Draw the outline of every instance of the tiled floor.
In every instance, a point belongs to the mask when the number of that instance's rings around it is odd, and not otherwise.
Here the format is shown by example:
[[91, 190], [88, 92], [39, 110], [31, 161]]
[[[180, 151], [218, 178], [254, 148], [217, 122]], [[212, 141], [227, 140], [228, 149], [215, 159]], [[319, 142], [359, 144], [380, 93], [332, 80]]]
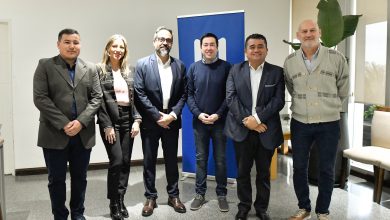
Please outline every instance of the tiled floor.
[[[144, 190], [142, 179], [142, 167], [133, 167], [129, 183], [129, 188], [125, 198], [127, 207], [130, 213], [130, 219], [203, 219], [234, 219], [237, 209], [236, 184], [228, 184], [228, 199], [230, 207], [230, 212], [222, 213], [218, 210], [215, 192], [215, 181], [208, 181], [208, 190], [206, 196], [207, 203], [198, 211], [190, 211], [189, 206], [194, 194], [194, 178], [184, 178], [179, 182], [181, 199], [188, 208], [187, 213], [183, 214], [176, 213], [167, 204], [167, 196], [165, 191], [166, 179], [163, 165], [158, 166], [156, 185], [159, 191], [158, 206], [153, 215], [147, 218], [141, 217], [141, 211], [144, 200], [143, 194]], [[47, 188], [47, 175], [35, 175], [31, 176], [6, 176], [6, 190], [7, 220], [41, 220], [52, 219], [50, 208], [50, 203]], [[355, 220], [380, 219], [390, 219], [390, 191], [386, 188], [383, 193], [381, 206], [372, 202], [372, 184], [356, 177], [350, 177], [347, 191], [335, 188], [330, 209], [332, 219], [340, 220], [347, 219]], [[277, 180], [272, 181], [271, 198], [269, 209], [269, 213], [272, 219], [285, 219], [296, 210], [296, 200], [292, 184], [292, 162], [290, 156], [279, 156], [278, 163], [279, 167]], [[108, 201], [106, 197], [106, 169], [88, 172], [88, 185], [85, 204], [86, 208], [85, 214], [87, 219], [109, 219]], [[317, 191], [317, 187], [310, 187], [312, 204], [314, 205]], [[248, 219], [256, 219], [253, 208]]]

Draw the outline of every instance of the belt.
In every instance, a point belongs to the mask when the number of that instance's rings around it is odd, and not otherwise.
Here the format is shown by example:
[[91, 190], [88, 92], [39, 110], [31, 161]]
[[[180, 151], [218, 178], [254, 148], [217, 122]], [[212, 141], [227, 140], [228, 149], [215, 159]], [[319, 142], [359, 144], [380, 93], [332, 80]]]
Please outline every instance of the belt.
[[166, 114], [169, 114], [169, 110], [167, 109], [163, 109], [162, 112]]
[[131, 109], [130, 106], [126, 106], [118, 105], [118, 109], [122, 110], [123, 111], [129, 111]]

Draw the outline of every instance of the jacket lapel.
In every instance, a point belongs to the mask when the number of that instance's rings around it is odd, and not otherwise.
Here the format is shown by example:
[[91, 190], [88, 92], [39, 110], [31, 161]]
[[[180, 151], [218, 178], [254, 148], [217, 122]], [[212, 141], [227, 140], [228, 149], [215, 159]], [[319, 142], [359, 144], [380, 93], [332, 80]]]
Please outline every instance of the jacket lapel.
[[250, 73], [249, 62], [247, 61], [243, 67], [243, 78], [245, 82], [245, 86], [246, 85], [248, 90], [250, 93], [251, 95], [251, 84]]
[[54, 68], [56, 69], [61, 76], [69, 85], [73, 87], [73, 83], [71, 81], [68, 71], [65, 61], [64, 62], [60, 56], [57, 56], [57, 57]]
[[86, 67], [85, 63], [84, 63], [78, 59], [77, 58], [75, 73], [74, 83], [74, 87], [77, 87], [78, 83], [79, 83], [86, 73], [87, 68]]
[[253, 105], [252, 100], [252, 89], [251, 85], [250, 70], [249, 63], [250, 62], [246, 61], [243, 67], [243, 76], [244, 83], [246, 87], [247, 88], [242, 88], [247, 90], [243, 92], [245, 93], [243, 94], [247, 94], [248, 99], [243, 100], [245, 104], [243, 104], [250, 107]]
[[178, 64], [177, 66], [175, 61], [171, 56], [170, 60], [171, 58], [171, 64], [170, 64], [172, 72], [172, 80], [170, 94], [170, 96], [171, 98], [174, 93], [175, 95], [174, 91], [176, 87], [175, 88], [175, 83], [178, 77], [179, 72], [180, 72], [178, 68]]
[[152, 67], [151, 71], [156, 81], [159, 88], [160, 93], [160, 97], [162, 103], [163, 102], [162, 91], [161, 81], [158, 68], [158, 63], [157, 59], [156, 54], [153, 54], [151, 58], [151, 67]]
[[269, 68], [267, 67], [269, 67], [267, 62], [264, 62], [264, 66], [263, 67], [261, 79], [260, 78], [260, 83], [257, 95], [256, 101], [257, 103], [255, 103], [257, 107], [257, 104], [258, 102], [262, 93], [263, 88], [264, 90], [266, 80], [268, 76], [269, 72]]

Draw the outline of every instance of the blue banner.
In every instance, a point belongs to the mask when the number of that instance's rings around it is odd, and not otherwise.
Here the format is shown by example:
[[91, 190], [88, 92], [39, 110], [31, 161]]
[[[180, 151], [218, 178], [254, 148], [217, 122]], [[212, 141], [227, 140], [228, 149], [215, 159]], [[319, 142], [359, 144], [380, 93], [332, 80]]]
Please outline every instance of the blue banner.
[[[203, 34], [210, 32], [218, 36], [219, 40], [219, 58], [226, 60], [232, 64], [238, 63], [244, 61], [244, 12], [233, 12], [188, 16], [178, 17], [178, 30], [179, 52], [179, 57], [185, 64], [188, 69], [191, 64], [201, 59], [200, 43], [200, 39]], [[195, 173], [196, 169], [195, 148], [192, 121], [193, 117], [186, 104], [183, 110], [182, 119], [183, 123], [182, 130], [182, 172]], [[235, 153], [232, 141], [228, 139], [226, 155], [227, 171], [228, 178], [235, 178], [237, 173]], [[210, 149], [208, 165], [208, 175], [215, 175], [215, 169], [212, 146], [210, 141]]]

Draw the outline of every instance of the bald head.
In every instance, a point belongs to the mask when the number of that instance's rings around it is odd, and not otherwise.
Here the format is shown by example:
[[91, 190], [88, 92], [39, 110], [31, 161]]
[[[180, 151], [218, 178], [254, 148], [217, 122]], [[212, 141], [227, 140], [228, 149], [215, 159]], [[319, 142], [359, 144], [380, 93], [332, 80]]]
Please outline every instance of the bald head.
[[307, 19], [303, 21], [299, 24], [298, 28], [298, 32], [301, 31], [302, 28], [309, 26], [313, 26], [317, 28], [318, 30], [319, 28], [319, 27], [316, 21], [309, 19]]
[[318, 25], [316, 21], [310, 20], [304, 20], [299, 25], [297, 33], [296, 32], [297, 37], [301, 43], [301, 48], [305, 50], [306, 49], [316, 50], [319, 46], [320, 45], [320, 41], [319, 40], [321, 36], [321, 32]]

